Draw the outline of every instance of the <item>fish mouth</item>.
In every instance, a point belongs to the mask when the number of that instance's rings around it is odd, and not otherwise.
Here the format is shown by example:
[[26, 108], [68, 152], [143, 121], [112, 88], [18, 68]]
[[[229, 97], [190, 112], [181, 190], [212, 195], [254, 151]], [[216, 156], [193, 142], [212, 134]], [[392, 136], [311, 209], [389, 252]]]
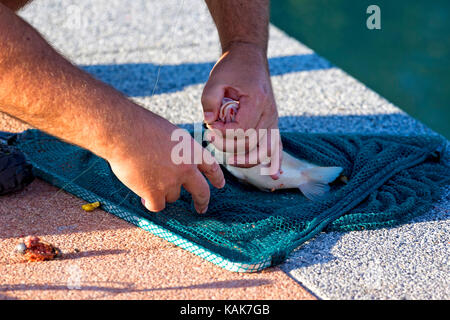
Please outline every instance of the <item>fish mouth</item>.
[[220, 106], [219, 114], [219, 118], [222, 122], [227, 123], [234, 122], [235, 120], [236, 115], [239, 108], [239, 101], [234, 100], [229, 98], [223, 98], [221, 108]]

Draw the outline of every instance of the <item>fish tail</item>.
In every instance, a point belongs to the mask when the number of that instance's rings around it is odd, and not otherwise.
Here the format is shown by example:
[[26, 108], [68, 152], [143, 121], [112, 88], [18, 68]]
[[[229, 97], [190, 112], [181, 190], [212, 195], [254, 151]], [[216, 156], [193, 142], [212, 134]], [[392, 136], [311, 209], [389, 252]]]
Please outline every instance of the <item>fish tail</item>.
[[315, 167], [306, 170], [302, 173], [306, 176], [307, 182], [298, 186], [300, 190], [308, 199], [314, 201], [320, 200], [331, 188], [327, 185], [337, 179], [344, 169], [340, 167]]

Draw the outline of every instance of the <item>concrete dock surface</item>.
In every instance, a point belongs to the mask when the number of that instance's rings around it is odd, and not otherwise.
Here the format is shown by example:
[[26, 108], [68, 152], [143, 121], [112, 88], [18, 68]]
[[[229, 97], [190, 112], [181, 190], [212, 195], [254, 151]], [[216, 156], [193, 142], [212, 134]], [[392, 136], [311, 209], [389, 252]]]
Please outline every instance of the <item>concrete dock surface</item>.
[[[398, 228], [342, 233], [322, 233], [293, 253], [285, 264], [254, 274], [239, 274], [226, 271], [104, 211], [84, 212], [81, 208], [83, 201], [38, 179], [23, 191], [0, 198], [0, 270], [0, 299], [318, 299], [450, 299], [449, 270], [449, 207], [450, 194], [447, 189], [446, 196], [428, 213]], [[108, 83], [148, 109], [187, 129], [202, 121], [201, 94], [209, 72], [221, 53], [217, 33], [203, 0], [128, 1], [76, 1], [36, 0], [20, 12], [21, 16], [40, 31], [58, 50], [87, 72]], [[280, 116], [280, 129], [290, 131], [340, 133], [437, 134], [301, 43], [271, 25], [269, 48], [269, 63]], [[22, 237], [30, 234], [37, 235], [61, 248], [65, 254], [63, 259], [48, 262], [24, 263], [17, 261], [10, 253]], [[0, 131], [20, 132], [29, 126], [0, 113]]]

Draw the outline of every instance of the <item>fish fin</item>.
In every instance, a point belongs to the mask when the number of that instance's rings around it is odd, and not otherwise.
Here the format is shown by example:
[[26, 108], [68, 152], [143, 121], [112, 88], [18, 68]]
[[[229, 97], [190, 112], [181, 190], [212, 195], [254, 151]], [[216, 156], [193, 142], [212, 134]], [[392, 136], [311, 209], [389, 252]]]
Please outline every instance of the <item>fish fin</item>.
[[327, 183], [330, 183], [337, 179], [343, 170], [341, 167], [314, 167], [304, 171], [304, 175], [307, 177], [308, 182], [299, 186], [300, 191], [309, 199], [313, 201], [317, 201], [321, 199], [330, 189]]
[[340, 167], [314, 167], [304, 171], [304, 173], [307, 177], [307, 179], [318, 183], [327, 184], [332, 182], [337, 179], [344, 169]]
[[312, 180], [307, 183], [303, 184], [302, 183], [299, 187], [300, 191], [309, 199], [313, 201], [317, 201], [321, 200], [326, 193], [331, 189], [328, 185], [328, 184]]

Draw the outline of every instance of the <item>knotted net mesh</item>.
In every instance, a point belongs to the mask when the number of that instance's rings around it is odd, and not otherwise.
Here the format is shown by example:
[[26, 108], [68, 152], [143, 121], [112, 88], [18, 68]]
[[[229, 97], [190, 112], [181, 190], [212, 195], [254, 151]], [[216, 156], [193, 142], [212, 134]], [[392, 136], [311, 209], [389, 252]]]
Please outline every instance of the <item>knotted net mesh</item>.
[[382, 136], [282, 133], [282, 138], [284, 150], [299, 158], [324, 166], [342, 166], [348, 179], [348, 184], [332, 184], [330, 194], [321, 202], [308, 201], [298, 190], [280, 190], [273, 192], [263, 192], [251, 186], [244, 185], [225, 171], [226, 186], [219, 190], [211, 186], [211, 199], [207, 214], [200, 215], [195, 212], [190, 195], [183, 189], [179, 200], [172, 204], [167, 204], [166, 209], [158, 213], [149, 212], [142, 205], [139, 197], [120, 182], [112, 172], [107, 161], [82, 148], [64, 142], [37, 130], [28, 130], [18, 135], [14, 144], [23, 152], [34, 167], [35, 175], [89, 202], [100, 201], [103, 209], [156, 234], [210, 261], [230, 270], [246, 272], [255, 271], [283, 262], [290, 252], [322, 231], [344, 231], [392, 227], [405, 222], [427, 211], [450, 182], [450, 167], [439, 156], [447, 142], [438, 137], [426, 136], [407, 137], [395, 136]]

